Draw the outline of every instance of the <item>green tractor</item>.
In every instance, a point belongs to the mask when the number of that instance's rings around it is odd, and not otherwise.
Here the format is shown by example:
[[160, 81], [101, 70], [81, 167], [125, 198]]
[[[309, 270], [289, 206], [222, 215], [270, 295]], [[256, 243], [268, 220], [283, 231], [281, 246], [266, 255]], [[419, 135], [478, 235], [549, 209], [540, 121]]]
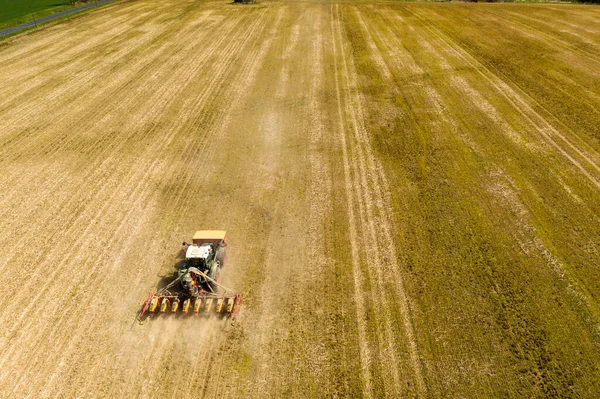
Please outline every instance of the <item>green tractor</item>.
[[153, 294], [147, 299], [138, 316], [138, 320], [142, 322], [149, 316], [154, 316], [162, 314], [178, 314], [180, 310], [183, 316], [215, 313], [235, 319], [241, 302], [241, 295], [221, 285], [221, 272], [226, 262], [226, 231], [219, 231], [206, 230], [196, 232], [191, 243], [182, 242], [186, 252], [185, 261], [179, 266], [176, 279], [158, 292]]

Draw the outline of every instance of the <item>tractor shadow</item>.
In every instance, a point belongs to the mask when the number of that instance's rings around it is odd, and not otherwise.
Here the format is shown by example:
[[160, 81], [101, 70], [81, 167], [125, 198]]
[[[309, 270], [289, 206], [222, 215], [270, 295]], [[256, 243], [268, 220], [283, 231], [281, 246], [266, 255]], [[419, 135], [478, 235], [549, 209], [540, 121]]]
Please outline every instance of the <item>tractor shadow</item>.
[[181, 266], [185, 261], [185, 252], [182, 247], [175, 256], [175, 260], [173, 264], [173, 272], [166, 274], [158, 275], [159, 280], [156, 286], [156, 291], [158, 292], [164, 288], [172, 282], [178, 277], [178, 271]]
[[[156, 291], [158, 292], [167, 286], [174, 280], [178, 277], [178, 275], [177, 271], [176, 271], [171, 274], [159, 276], [159, 280], [156, 286]], [[174, 288], [176, 287], [171, 287]]]

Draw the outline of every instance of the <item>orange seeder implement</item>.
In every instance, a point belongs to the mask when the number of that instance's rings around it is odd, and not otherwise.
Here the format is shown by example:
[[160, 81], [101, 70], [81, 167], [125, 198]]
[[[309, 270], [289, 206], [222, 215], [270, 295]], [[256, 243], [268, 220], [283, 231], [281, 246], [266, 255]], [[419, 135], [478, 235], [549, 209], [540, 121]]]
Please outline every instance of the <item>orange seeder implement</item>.
[[208, 314], [215, 314], [223, 316], [230, 317], [235, 320], [240, 307], [242, 298], [241, 294], [227, 294], [219, 295], [205, 292], [201, 292], [197, 297], [184, 299], [179, 296], [169, 295], [162, 295], [157, 293], [151, 294], [145, 302], [138, 317], [138, 321], [143, 322], [147, 316], [157, 316], [160, 314], [176, 314], [184, 316], [189, 316], [192, 314], [197, 316], [201, 313]]
[[240, 308], [242, 298], [241, 294], [236, 293], [225, 287], [202, 272], [194, 268], [190, 268], [190, 272], [201, 276], [207, 280], [213, 282], [224, 291], [222, 293], [218, 293], [201, 290], [194, 296], [188, 296], [184, 293], [172, 294], [168, 289], [178, 283], [181, 278], [177, 278], [158, 293], [151, 294], [145, 302], [137, 318], [141, 324], [148, 315], [155, 316], [159, 314], [182, 314], [184, 317], [190, 315], [189, 310], [193, 302], [193, 314], [197, 317], [199, 313], [210, 314], [217, 314], [222, 316], [231, 317], [234, 321]]
[[[219, 230], [202, 230], [195, 232], [192, 244], [182, 243], [187, 246], [186, 255], [186, 261], [179, 270], [179, 276], [165, 287], [149, 296], [139, 311], [137, 319], [141, 324], [148, 317], [155, 317], [159, 315], [180, 315], [184, 316], [204, 314], [215, 314], [235, 319], [241, 305], [241, 294], [236, 293], [220, 284], [220, 271], [225, 263], [226, 232]], [[214, 278], [208, 277], [210, 273]]]

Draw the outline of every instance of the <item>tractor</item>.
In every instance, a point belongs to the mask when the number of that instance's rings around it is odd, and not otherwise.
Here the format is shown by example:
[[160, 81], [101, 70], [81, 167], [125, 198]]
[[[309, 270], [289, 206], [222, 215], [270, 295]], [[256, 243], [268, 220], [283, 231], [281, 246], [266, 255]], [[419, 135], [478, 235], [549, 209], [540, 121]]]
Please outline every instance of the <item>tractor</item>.
[[177, 277], [171, 282], [157, 292], [150, 295], [142, 307], [137, 318], [141, 324], [149, 317], [168, 314], [185, 316], [205, 314], [217, 314], [222, 316], [235, 318], [241, 304], [241, 295], [221, 285], [221, 273], [225, 265], [226, 257], [226, 231], [202, 230], [195, 233], [191, 243], [182, 242], [185, 252], [185, 260], [178, 265]]

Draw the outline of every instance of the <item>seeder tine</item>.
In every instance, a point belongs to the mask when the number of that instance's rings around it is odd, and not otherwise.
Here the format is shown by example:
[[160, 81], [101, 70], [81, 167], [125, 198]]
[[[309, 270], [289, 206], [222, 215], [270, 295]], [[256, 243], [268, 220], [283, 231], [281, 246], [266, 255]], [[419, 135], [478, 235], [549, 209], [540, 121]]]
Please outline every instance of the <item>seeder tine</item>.
[[152, 313], [157, 309], [158, 305], [158, 299], [157, 297], [153, 297], [150, 302], [149, 304], [148, 311]]
[[206, 307], [204, 311], [206, 313], [208, 313], [210, 310], [212, 306], [213, 300], [213, 298], [208, 298], [206, 301]]
[[160, 310], [161, 313], [165, 313], [169, 304], [169, 300], [167, 298], [163, 298], [161, 303]]
[[180, 302], [179, 298], [176, 298], [173, 302], [171, 308], [171, 313], [176, 313], [179, 307]]
[[196, 298], [194, 302], [194, 307], [193, 311], [196, 316], [197, 316], [202, 306], [202, 299], [200, 298]]
[[216, 313], [220, 313], [222, 309], [224, 303], [224, 299], [223, 298], [219, 298], [217, 301], [217, 303], [215, 311]]
[[234, 305], [235, 301], [235, 298], [231, 297], [233, 298], [228, 298], [227, 301], [228, 304], [227, 305], [226, 311], [227, 313], [231, 313], [233, 310]]
[[182, 309], [182, 313], [186, 316], [188, 315], [188, 313], [191, 303], [191, 298], [190, 300], [189, 298], [184, 301]]

